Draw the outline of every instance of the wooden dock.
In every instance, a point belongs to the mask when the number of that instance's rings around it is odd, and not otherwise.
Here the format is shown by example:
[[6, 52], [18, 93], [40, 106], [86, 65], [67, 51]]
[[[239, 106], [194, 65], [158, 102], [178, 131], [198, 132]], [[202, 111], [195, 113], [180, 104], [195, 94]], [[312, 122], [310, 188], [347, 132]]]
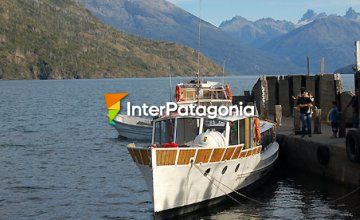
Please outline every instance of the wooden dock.
[[[353, 114], [352, 110], [343, 111], [355, 94], [349, 91], [343, 91], [341, 77], [339, 74], [322, 74], [318, 75], [299, 75], [277, 76], [261, 76], [251, 91], [245, 92], [243, 96], [235, 96], [233, 100], [233, 104], [237, 104], [240, 102], [247, 104], [255, 104], [262, 119], [274, 119], [273, 114], [276, 114], [277, 121], [283, 126], [278, 127], [277, 139], [280, 145], [280, 149], [282, 161], [287, 166], [292, 166], [304, 172], [304, 175], [309, 172], [346, 184], [360, 186], [360, 163], [351, 162], [346, 153], [346, 138], [331, 138], [332, 134], [332, 130], [330, 126], [325, 123], [331, 108], [333, 100], [337, 102], [342, 113], [339, 133], [342, 137], [346, 137], [346, 126], [351, 125]], [[313, 120], [317, 122], [312, 126], [312, 130], [320, 134], [312, 134], [312, 137], [305, 136], [304, 138], [294, 133], [299, 133], [300, 125], [299, 114], [296, 110], [296, 98], [299, 94], [302, 87], [311, 93], [315, 99], [314, 103], [317, 108], [314, 109]], [[355, 75], [355, 88], [360, 90], [360, 69]], [[356, 132], [355, 138], [357, 143], [360, 143], [360, 133]], [[294, 125], [294, 118], [298, 119]]]

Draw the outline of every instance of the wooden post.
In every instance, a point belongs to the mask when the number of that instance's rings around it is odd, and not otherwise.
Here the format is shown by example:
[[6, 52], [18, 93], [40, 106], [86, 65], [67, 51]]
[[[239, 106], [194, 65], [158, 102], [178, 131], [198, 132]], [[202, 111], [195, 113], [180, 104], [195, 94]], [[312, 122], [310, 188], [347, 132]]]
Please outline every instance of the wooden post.
[[338, 137], [341, 138], [345, 138], [346, 136], [346, 123], [345, 116], [341, 111], [339, 114], [339, 128]]
[[321, 131], [321, 113], [322, 113], [321, 109], [314, 109], [313, 115], [314, 133], [315, 134], [319, 134], [323, 133]]
[[299, 108], [295, 107], [293, 108], [294, 122], [294, 130], [295, 134], [300, 134], [301, 130], [300, 123], [300, 112]]
[[274, 120], [278, 126], [281, 126], [282, 124], [282, 106], [280, 105], [275, 105], [275, 109]]

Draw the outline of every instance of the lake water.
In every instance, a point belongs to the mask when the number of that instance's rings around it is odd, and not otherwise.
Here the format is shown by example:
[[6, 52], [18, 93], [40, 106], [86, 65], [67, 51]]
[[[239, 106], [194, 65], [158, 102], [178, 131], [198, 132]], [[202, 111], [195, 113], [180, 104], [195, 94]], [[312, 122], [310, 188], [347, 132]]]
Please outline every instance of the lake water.
[[[102, 219], [152, 219], [151, 198], [139, 171], [128, 154], [126, 147], [129, 142], [117, 139], [117, 131], [107, 124], [106, 110], [102, 94], [125, 91], [129, 93], [128, 100], [136, 104], [160, 104], [169, 100], [169, 79], [165, 78], [152, 79], [73, 80], [47, 81], [0, 81], [0, 213], [1, 219]], [[343, 218], [347, 217], [360, 218], [359, 195], [350, 197], [339, 204], [331, 204], [332, 200], [352, 190], [349, 188], [300, 173], [292, 175], [280, 166], [269, 181], [250, 196], [268, 204], [262, 207], [242, 199], [243, 205], [237, 205], [230, 202], [224, 207], [219, 207], [208, 213], [198, 213], [194, 218], [212, 219], [267, 218], [284, 218], [288, 219], [309, 218]], [[235, 94], [251, 89], [257, 77], [226, 77], [225, 82], [231, 85]], [[353, 89], [352, 76], [344, 76], [344, 83], [347, 90]], [[173, 78], [173, 84], [185, 80], [182, 78]], [[221, 77], [213, 80], [222, 81]]]

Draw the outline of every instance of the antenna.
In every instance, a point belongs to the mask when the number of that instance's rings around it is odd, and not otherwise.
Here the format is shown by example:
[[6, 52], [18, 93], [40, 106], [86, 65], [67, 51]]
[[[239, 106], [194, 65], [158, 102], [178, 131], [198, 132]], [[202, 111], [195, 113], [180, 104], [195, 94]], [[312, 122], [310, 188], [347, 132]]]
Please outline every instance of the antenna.
[[310, 59], [308, 55], [307, 58], [307, 74], [310, 75]]
[[356, 47], [355, 55], [356, 57], [356, 63], [355, 68], [358, 73], [360, 70], [360, 41], [356, 41], [355, 45]]
[[169, 85], [170, 93], [169, 92], [170, 96], [170, 101], [171, 103], [173, 98], [172, 93], [172, 77], [170, 73], [169, 81]]
[[224, 81], [225, 69], [226, 62], [226, 58], [224, 58], [223, 63], [223, 69], [222, 82], [223, 86], [224, 85]]
[[322, 77], [325, 73], [325, 59], [326, 58], [322, 57], [320, 63], [321, 73]]
[[202, 20], [201, 19], [202, 13], [201, 15], [202, 7], [202, 0], [199, 0], [199, 17], [198, 34], [198, 49], [197, 66], [197, 93], [198, 93], [197, 97], [198, 101], [198, 106], [200, 103], [199, 99], [200, 91], [200, 56], [201, 38], [201, 24]]
[[222, 78], [222, 83], [224, 86], [224, 79], [225, 75], [226, 63], [229, 62], [230, 58], [229, 57], [225, 57], [223, 61], [223, 70], [222, 75], [223, 73]]

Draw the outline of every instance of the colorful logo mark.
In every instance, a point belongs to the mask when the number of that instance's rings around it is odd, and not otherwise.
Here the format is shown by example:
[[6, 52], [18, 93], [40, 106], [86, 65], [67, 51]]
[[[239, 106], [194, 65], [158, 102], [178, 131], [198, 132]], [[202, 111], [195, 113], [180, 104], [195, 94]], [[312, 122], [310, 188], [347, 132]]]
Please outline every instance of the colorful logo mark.
[[115, 94], [106, 94], [104, 95], [106, 104], [108, 110], [108, 114], [109, 124], [110, 124], [114, 125], [114, 121], [113, 121], [118, 113], [119, 113], [121, 108], [120, 101], [129, 94], [127, 93], [119, 93]]

